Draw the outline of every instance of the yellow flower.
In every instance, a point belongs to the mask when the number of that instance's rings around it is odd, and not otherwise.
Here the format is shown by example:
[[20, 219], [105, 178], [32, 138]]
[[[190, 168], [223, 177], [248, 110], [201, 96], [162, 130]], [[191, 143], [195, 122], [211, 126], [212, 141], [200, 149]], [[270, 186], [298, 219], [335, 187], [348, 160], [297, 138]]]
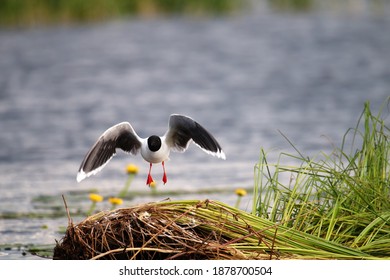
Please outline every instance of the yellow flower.
[[123, 201], [121, 198], [115, 197], [111, 197], [107, 200], [113, 205], [120, 205], [124, 202]]
[[103, 201], [103, 196], [100, 195], [95, 193], [90, 193], [89, 195], [89, 199], [93, 202], [92, 203], [89, 210], [88, 210], [87, 214], [88, 216], [92, 214], [95, 209], [97, 203]]
[[89, 199], [93, 202], [99, 202], [103, 201], [103, 196], [100, 195], [95, 193], [91, 193], [90, 195], [89, 193]]
[[236, 195], [241, 196], [239, 197], [245, 196], [247, 195], [247, 191], [245, 189], [239, 188], [235, 190]]
[[133, 164], [130, 164], [126, 166], [126, 172], [129, 174], [136, 174], [140, 171], [139, 170], [138, 166], [137, 166]]

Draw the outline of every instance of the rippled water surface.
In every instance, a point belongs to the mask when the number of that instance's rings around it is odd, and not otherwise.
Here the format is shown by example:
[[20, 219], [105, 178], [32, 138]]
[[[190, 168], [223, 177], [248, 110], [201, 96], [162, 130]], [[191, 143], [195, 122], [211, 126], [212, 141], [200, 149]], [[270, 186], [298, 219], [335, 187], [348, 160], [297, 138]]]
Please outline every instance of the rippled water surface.
[[[70, 201], [69, 209], [87, 209], [89, 205], [87, 194], [90, 189], [96, 189], [105, 196], [117, 194], [126, 180], [124, 169], [127, 164], [134, 163], [141, 168], [130, 189], [142, 192], [124, 205], [166, 199], [217, 199], [230, 204], [235, 202], [234, 189], [238, 187], [250, 188], [253, 184], [253, 168], [262, 147], [266, 150], [275, 150], [275, 158], [280, 151], [292, 151], [291, 147], [278, 131], [282, 132], [305, 154], [311, 156], [321, 151], [332, 151], [332, 145], [339, 145], [345, 132], [356, 123], [367, 99], [376, 111], [390, 93], [390, 38], [385, 31], [390, 29], [390, 20], [383, 18], [318, 15], [253, 15], [205, 19], [176, 18], [122, 21], [83, 26], [40, 28], [24, 30], [0, 30], [0, 213], [50, 213], [54, 210], [64, 212], [61, 195], [70, 196], [75, 193], [85, 192], [85, 199]], [[99, 174], [77, 184], [75, 179], [78, 168], [86, 152], [104, 130], [120, 121], [130, 121], [139, 135], [164, 134], [170, 113], [179, 113], [191, 116], [213, 133], [222, 146], [228, 158], [224, 161], [209, 156], [194, 145], [184, 154], [172, 154], [166, 165], [169, 180], [167, 185], [158, 184], [159, 196], [150, 196], [145, 181], [149, 165], [139, 157], [132, 157], [120, 152]], [[51, 244], [62, 236], [57, 229], [68, 224], [66, 216], [37, 218], [22, 215], [18, 218], [0, 219], [0, 244], [10, 244], [11, 250], [0, 250], [0, 259], [22, 257], [15, 244]], [[162, 175], [161, 166], [155, 165], [153, 169], [155, 179], [159, 181]], [[250, 210], [250, 194], [241, 204], [241, 208]], [[179, 191], [165, 196], [164, 191]]]

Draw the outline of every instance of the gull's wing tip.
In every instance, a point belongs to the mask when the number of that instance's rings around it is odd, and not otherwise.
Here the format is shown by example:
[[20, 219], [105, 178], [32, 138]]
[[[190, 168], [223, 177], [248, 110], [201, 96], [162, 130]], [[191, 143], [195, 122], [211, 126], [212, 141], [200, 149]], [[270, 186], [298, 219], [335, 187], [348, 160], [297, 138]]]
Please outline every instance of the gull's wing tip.
[[87, 177], [87, 174], [83, 171], [82, 170], [77, 173], [76, 181], [79, 183]]

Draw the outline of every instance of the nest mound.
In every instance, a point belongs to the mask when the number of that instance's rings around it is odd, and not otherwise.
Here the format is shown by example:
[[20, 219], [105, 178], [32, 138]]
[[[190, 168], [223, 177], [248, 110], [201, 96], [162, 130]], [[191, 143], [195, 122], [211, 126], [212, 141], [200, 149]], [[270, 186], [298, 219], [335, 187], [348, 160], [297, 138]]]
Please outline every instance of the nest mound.
[[[194, 201], [190, 202], [166, 202], [145, 204], [137, 206], [98, 213], [75, 225], [70, 220], [65, 236], [57, 244], [54, 250], [54, 259], [164, 259], [271, 259], [273, 249], [256, 251], [240, 249], [237, 245], [248, 244], [245, 240], [249, 236], [257, 241], [255, 245], [262, 243], [264, 237], [256, 233], [248, 227], [235, 225], [233, 221], [239, 221], [240, 217], [221, 204], [210, 201]], [[241, 224], [247, 225], [242, 220]]]

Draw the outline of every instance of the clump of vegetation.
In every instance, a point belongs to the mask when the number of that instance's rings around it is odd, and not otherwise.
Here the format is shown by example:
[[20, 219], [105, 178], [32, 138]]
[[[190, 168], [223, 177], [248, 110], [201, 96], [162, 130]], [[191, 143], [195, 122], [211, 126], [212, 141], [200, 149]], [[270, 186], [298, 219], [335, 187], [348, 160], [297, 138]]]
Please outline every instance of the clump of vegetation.
[[0, 24], [5, 25], [33, 25], [42, 24], [83, 22], [98, 21], [116, 18], [132, 16], [148, 16], [170, 14], [227, 14], [235, 11], [243, 5], [243, 1], [231, 0], [189, 0], [185, 1], [177, 0], [99, 0], [92, 1], [76, 0], [38, 0], [34, 1], [22, 0], [2, 0], [0, 3]]
[[325, 259], [329, 258], [346, 259], [370, 259], [370, 255], [336, 244], [327, 242], [320, 238], [278, 224], [216, 201], [180, 201], [152, 203], [95, 214], [76, 225], [71, 222], [62, 241], [57, 244], [54, 250], [54, 259], [226, 259], [275, 259], [308, 258]]
[[[356, 127], [348, 131], [344, 137], [341, 148], [333, 151], [330, 155], [321, 154], [317, 160], [304, 157], [298, 150], [296, 155], [281, 153], [279, 160], [275, 165], [267, 162], [266, 153], [262, 149], [260, 160], [255, 169], [256, 174], [255, 179], [253, 214], [298, 231], [375, 256], [382, 257], [390, 257], [390, 155], [389, 130], [381, 116], [383, 107], [377, 116], [372, 115], [368, 101]], [[282, 164], [283, 160], [298, 162], [297, 166], [286, 166]], [[346, 142], [352, 136], [351, 143]]]

